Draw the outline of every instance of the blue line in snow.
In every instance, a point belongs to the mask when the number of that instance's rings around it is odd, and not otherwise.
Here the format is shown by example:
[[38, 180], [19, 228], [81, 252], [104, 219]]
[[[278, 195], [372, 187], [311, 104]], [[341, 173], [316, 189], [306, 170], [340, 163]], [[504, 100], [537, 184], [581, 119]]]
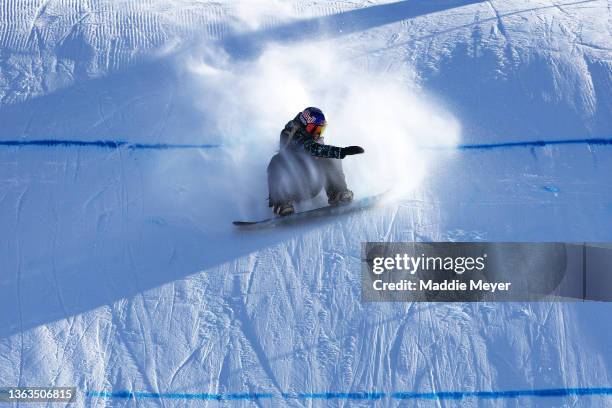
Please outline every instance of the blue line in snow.
[[114, 392], [98, 391], [86, 391], [86, 396], [90, 398], [121, 399], [174, 399], [197, 400], [215, 400], [219, 401], [234, 400], [254, 400], [279, 398], [288, 399], [318, 399], [329, 400], [334, 399], [357, 400], [379, 400], [386, 397], [405, 400], [412, 399], [447, 400], [458, 400], [466, 398], [489, 399], [504, 399], [524, 397], [558, 397], [581, 396], [612, 396], [612, 388], [559, 388], [555, 389], [514, 390], [502, 391], [465, 391], [425, 393], [397, 392], [389, 394], [374, 392], [334, 393], [283, 393], [279, 395], [268, 393], [236, 393], [220, 394], [198, 393], [165, 393], [118, 391]]
[[[113, 149], [121, 148], [136, 149], [166, 150], [173, 149], [209, 149], [222, 147], [217, 144], [182, 144], [160, 143], [134, 143], [125, 141], [103, 140], [91, 141], [69, 140], [41, 139], [39, 140], [8, 140], [0, 141], [0, 146], [18, 146], [69, 147], [93, 147]], [[455, 147], [429, 147], [430, 149], [441, 150], [486, 150], [502, 148], [525, 147], [543, 147], [549, 145], [584, 144], [591, 145], [612, 145], [612, 138], [585, 138], [581, 139], [551, 140], [544, 140], [513, 142], [507, 142], [484, 144], [462, 144]]]
[[559, 388], [557, 389], [512, 390], [508, 391], [480, 391], [446, 392], [422, 393], [392, 393], [391, 397], [397, 399], [422, 399], [443, 400], [450, 399], [457, 400], [465, 398], [496, 399], [502, 399], [524, 397], [560, 397], [575, 396], [596, 395], [605, 396], [612, 395], [612, 388]]
[[244, 393], [222, 394], [198, 393], [164, 393], [142, 392], [120, 391], [115, 392], [95, 391], [88, 391], [85, 396], [92, 398], [121, 399], [146, 399], [150, 398], [155, 399], [177, 399], [200, 400], [216, 400], [220, 401], [225, 400], [251, 400], [268, 399], [273, 398], [273, 394], [261, 393]]
[[146, 144], [148, 143], [133, 143], [125, 141], [102, 140], [92, 141], [68, 140], [43, 139], [39, 140], [8, 140], [0, 141], [0, 146], [32, 146], [55, 147], [93, 147], [113, 149], [121, 148], [136, 149], [154, 149], [158, 150], [179, 149], [208, 149], [221, 147], [219, 145], [211, 144], [180, 144], [158, 143]]
[[329, 392], [325, 393], [298, 393], [294, 394], [288, 393], [283, 393], [282, 397], [286, 399], [324, 399], [328, 400], [333, 399], [340, 399], [363, 400], [379, 400], [387, 395], [384, 393], [366, 392], [344, 393], [332, 393]]
[[612, 138], [584, 138], [582, 139], [550, 140], [523, 141], [517, 142], [508, 142], [485, 144], [464, 144], [457, 146], [457, 149], [462, 150], [484, 150], [500, 148], [525, 147], [543, 147], [549, 145], [579, 144], [596, 145], [612, 145]]

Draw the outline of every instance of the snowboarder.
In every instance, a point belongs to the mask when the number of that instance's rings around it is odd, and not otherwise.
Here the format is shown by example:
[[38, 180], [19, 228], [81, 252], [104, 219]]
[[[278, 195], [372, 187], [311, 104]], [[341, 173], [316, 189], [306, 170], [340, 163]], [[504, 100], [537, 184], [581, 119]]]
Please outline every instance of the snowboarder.
[[269, 205], [276, 215], [283, 216], [294, 214], [294, 203], [315, 198], [324, 187], [330, 205], [336, 205], [350, 202], [353, 198], [353, 193], [347, 186], [340, 159], [344, 159], [348, 155], [362, 154], [365, 150], [359, 146], [351, 146], [343, 148], [324, 144], [322, 135], [327, 124], [324, 114], [320, 109], [313, 107], [308, 107], [287, 124], [280, 134], [280, 141], [279, 152], [273, 156], [267, 168], [269, 193]]

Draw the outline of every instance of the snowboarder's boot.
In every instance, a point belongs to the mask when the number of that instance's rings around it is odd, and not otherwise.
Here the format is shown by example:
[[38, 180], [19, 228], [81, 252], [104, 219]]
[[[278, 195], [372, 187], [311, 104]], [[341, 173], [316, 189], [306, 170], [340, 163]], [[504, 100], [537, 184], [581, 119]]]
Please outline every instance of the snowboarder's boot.
[[282, 217], [282, 216], [286, 216], [294, 214], [295, 211], [293, 206], [291, 202], [286, 202], [288, 203], [277, 204], [273, 206], [273, 210], [275, 214]]
[[336, 192], [328, 195], [328, 204], [334, 206], [332, 205], [337, 205], [349, 203], [353, 200], [353, 193], [352, 191], [347, 189], [348, 190]]

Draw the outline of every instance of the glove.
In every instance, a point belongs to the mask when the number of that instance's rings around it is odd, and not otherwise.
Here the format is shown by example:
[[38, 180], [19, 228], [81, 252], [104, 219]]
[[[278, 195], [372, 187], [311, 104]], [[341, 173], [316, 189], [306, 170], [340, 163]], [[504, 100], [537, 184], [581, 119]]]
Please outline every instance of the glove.
[[340, 153], [340, 158], [343, 159], [348, 155], [351, 155], [360, 154], [364, 153], [364, 149], [362, 147], [358, 146], [348, 146], [350, 147], [341, 148]]

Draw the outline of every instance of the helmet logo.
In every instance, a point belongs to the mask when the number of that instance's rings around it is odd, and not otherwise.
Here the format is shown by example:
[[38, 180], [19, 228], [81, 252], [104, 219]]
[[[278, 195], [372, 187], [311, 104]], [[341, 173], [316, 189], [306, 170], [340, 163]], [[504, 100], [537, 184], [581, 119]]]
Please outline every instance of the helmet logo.
[[300, 115], [300, 121], [305, 125], [311, 124], [322, 125], [326, 123], [325, 118], [321, 110], [317, 108], [310, 107], [305, 109]]
[[311, 115], [310, 114], [309, 110], [306, 110], [302, 112], [303, 123], [304, 121], [305, 123], [306, 124], [310, 124], [315, 122], [316, 118]]

